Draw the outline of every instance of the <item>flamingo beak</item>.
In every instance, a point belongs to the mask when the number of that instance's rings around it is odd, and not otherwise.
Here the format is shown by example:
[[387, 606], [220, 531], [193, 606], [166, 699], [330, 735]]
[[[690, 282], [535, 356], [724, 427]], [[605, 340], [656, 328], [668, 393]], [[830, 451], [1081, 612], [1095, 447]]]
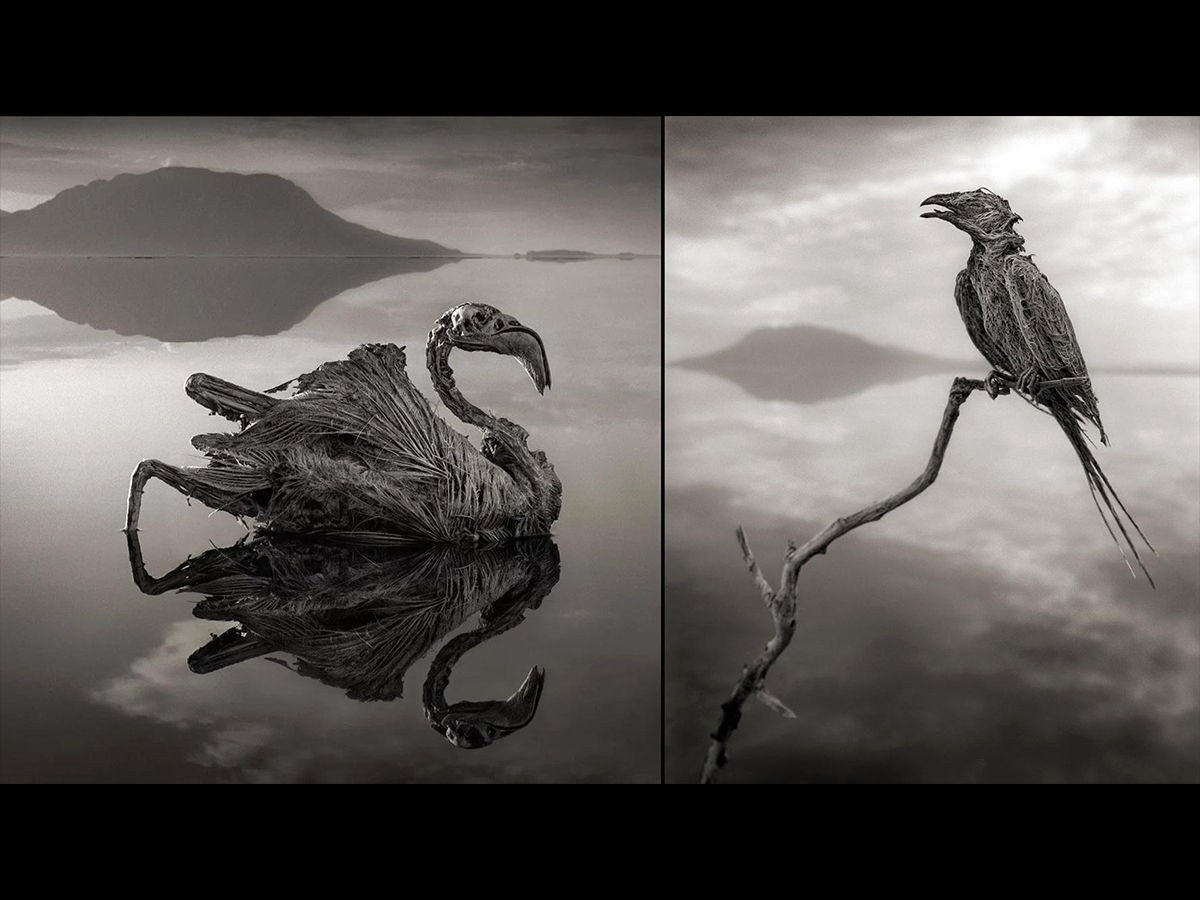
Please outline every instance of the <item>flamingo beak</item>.
[[513, 356], [519, 361], [530, 377], [539, 393], [543, 394], [551, 385], [551, 374], [543, 342], [538, 334], [525, 326], [514, 325], [497, 332], [493, 337], [494, 349], [498, 352]]
[[544, 685], [545, 670], [534, 665], [518, 689], [505, 701], [458, 702], [433, 726], [451, 743], [460, 748], [475, 749], [482, 747], [523, 728], [532, 721], [537, 710]]

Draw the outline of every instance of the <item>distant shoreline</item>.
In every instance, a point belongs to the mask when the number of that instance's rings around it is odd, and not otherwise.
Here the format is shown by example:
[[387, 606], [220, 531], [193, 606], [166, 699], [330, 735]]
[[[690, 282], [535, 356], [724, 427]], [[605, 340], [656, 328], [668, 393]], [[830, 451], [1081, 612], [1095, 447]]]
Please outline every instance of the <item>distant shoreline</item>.
[[[453, 260], [476, 259], [503, 259], [515, 261], [531, 261], [527, 257], [508, 254], [431, 254], [409, 255], [375, 254], [307, 254], [301, 255], [279, 254], [249, 254], [243, 255], [221, 254], [157, 254], [147, 255], [125, 254], [68, 254], [60, 253], [38, 254], [0, 254], [0, 259], [440, 259]], [[661, 255], [637, 254], [631, 256], [619, 256], [614, 254], [583, 257], [537, 257], [532, 261], [567, 259], [574, 261], [589, 261], [607, 259], [620, 259], [627, 262], [633, 259], [662, 259]]]
[[[1158, 376], [1184, 376], [1200, 378], [1200, 365], [1194, 368], [1183, 366], [1166, 367], [1136, 366], [1126, 367], [1106, 367], [1092, 368], [1090, 373], [1093, 377], [1099, 375]], [[968, 378], [972, 369], [987, 368], [986, 364], [977, 364], [971, 361], [949, 361], [940, 370], [927, 372], [924, 377], [944, 374], [957, 371]], [[664, 366], [687, 369], [718, 377], [726, 377], [718, 373], [685, 364], [696, 358], [686, 358], [666, 361]]]

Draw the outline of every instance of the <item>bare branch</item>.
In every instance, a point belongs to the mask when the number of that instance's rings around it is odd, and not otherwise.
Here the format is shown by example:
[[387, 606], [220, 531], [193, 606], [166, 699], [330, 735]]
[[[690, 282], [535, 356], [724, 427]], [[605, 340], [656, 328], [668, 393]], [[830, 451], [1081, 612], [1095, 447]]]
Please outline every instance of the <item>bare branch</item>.
[[764, 684], [757, 689], [756, 694], [757, 698], [774, 711], [786, 718], [795, 719], [796, 715], [780, 700], [768, 691]]
[[740, 524], [737, 529], [737, 537], [751, 576], [760, 590], [764, 602], [770, 609], [774, 596], [774, 591], [763, 575], [750, 548], [743, 528]]
[[[777, 711], [787, 710], [786, 706], [766, 690], [764, 677], [795, 634], [796, 586], [799, 571], [813, 556], [824, 553], [833, 541], [864, 524], [879, 520], [889, 512], [910, 501], [932, 484], [937, 477], [962, 405], [974, 391], [987, 390], [986, 381], [959, 377], [953, 381], [929, 460], [923, 472], [907, 487], [848, 516], [837, 519], [800, 548], [790, 541], [784, 560], [779, 591], [774, 593], [759, 570], [742, 527], [738, 527], [738, 539], [752, 576], [761, 591], [775, 622], [775, 633], [756, 659], [744, 669], [730, 696], [721, 706], [722, 714], [716, 731], [711, 734], [706, 760], [701, 775], [701, 783], [713, 783], [719, 769], [725, 765], [727, 744], [740, 719], [744, 701], [753, 693]], [[1042, 387], [1087, 380], [1072, 378], [1043, 382], [1030, 386], [1035, 395]], [[999, 383], [1003, 392], [1016, 386], [1017, 381], [993, 372], [992, 380]]]

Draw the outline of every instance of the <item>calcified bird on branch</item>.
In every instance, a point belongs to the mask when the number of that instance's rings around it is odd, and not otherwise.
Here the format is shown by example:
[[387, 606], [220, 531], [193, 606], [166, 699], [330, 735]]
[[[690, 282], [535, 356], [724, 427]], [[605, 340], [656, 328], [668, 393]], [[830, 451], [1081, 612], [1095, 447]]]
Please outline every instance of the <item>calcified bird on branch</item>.
[[920, 204], [943, 207], [921, 215], [950, 222], [973, 238], [967, 267], [958, 276], [954, 295], [970, 338], [994, 369], [985, 380], [958, 377], [954, 380], [926, 469], [908, 486], [847, 516], [839, 517], [801, 547], [789, 541], [777, 589], [764, 576], [741, 526], [736, 531], [745, 562], [775, 625], [775, 634], [753, 661], [747, 664], [722, 708], [721, 718], [712, 734], [701, 776], [702, 783], [711, 783], [727, 761], [726, 749], [749, 696], [756, 696], [785, 717], [795, 715], [766, 689], [765, 678], [795, 634], [799, 574], [803, 566], [847, 533], [876, 520], [914, 499], [936, 480], [962, 406], [975, 391], [986, 390], [992, 398], [1014, 391], [1036, 408], [1054, 417], [1070, 441], [1083, 466], [1096, 507], [1127, 563], [1127, 557], [1101, 506], [1102, 500], [1152, 587], [1154, 583], [1117, 512], [1118, 508], [1152, 552], [1152, 547], [1118, 497], [1089, 448], [1082, 424], [1089, 421], [1099, 429], [1103, 443], [1108, 443], [1083, 357], [1061, 297], [1022, 249], [1025, 240], [1012, 229], [1020, 219], [1005, 200], [984, 187], [974, 191], [933, 195]]
[[1109, 444], [1082, 353], [1061, 297], [1023, 249], [1024, 239], [1012, 229], [1020, 220], [1006, 200], [984, 187], [971, 191], [932, 195], [920, 204], [942, 207], [921, 216], [945, 220], [972, 237], [972, 248], [966, 267], [956, 276], [955, 299], [971, 340], [994, 370], [985, 383], [992, 398], [1015, 381], [1012, 389], [1034, 406], [1050, 414], [1064, 431], [1082, 464], [1094, 502], [1128, 566], [1128, 559], [1100, 504], [1104, 504], [1149, 583], [1154, 584], [1118, 512], [1122, 513], [1149, 549], [1154, 549], [1124, 506], [1093, 455], [1082, 427], [1088, 421], [1099, 430], [1102, 443]]
[[[520, 537], [549, 534], [561, 507], [561, 484], [544, 453], [527, 449], [527, 432], [517, 424], [479, 409], [461, 395], [447, 360], [452, 349], [512, 355], [523, 365], [540, 394], [550, 386], [550, 370], [541, 337], [512, 317], [483, 303], [463, 303], [442, 314], [430, 333], [425, 354], [435, 389], [449, 411], [484, 432], [478, 450], [437, 416], [406, 374], [404, 349], [391, 344], [369, 344], [262, 394], [202, 373], [191, 376], [185, 390], [196, 402], [244, 427], [237, 434], [198, 434], [191, 443], [209, 457], [208, 467], [175, 467], [157, 460], [142, 460], [132, 476], [125, 530], [137, 530], [144, 486], [153, 476], [214, 509], [256, 519], [270, 532], [314, 534], [373, 543], [461, 543], [485, 546]], [[296, 395], [287, 399], [270, 397], [296, 382]]]

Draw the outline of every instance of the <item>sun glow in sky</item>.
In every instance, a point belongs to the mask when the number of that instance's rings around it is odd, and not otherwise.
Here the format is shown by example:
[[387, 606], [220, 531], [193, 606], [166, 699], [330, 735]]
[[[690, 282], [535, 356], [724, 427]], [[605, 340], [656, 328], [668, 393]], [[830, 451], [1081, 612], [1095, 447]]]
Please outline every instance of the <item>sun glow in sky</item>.
[[1158, 365], [1200, 367], [1200, 121], [1195, 118], [840, 118], [667, 119], [666, 206], [667, 360], [696, 355], [729, 345], [754, 328], [802, 324], [822, 325], [934, 355], [975, 358], [952, 299], [954, 279], [971, 249], [967, 237], [941, 221], [920, 220], [918, 204], [931, 194], [986, 186], [1007, 198], [1024, 220], [1018, 227], [1040, 267], [1062, 294], [1091, 368]]

